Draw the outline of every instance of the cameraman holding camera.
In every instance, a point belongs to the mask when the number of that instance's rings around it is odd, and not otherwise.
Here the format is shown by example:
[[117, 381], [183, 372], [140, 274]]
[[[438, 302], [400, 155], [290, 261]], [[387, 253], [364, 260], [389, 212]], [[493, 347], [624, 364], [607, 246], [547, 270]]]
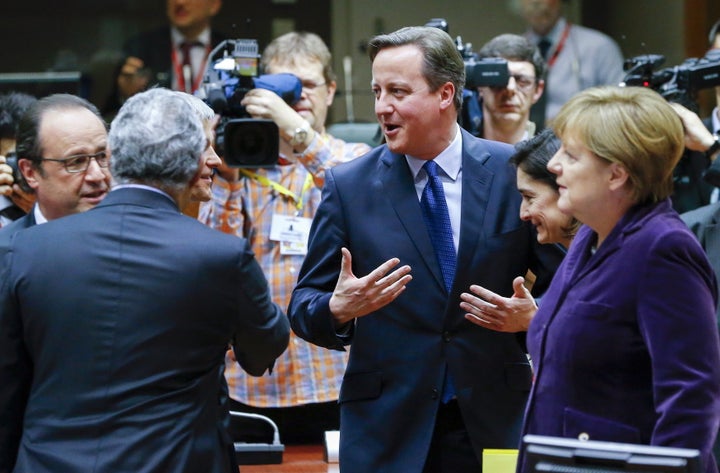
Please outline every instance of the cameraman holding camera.
[[[313, 33], [291, 32], [277, 38], [266, 47], [261, 58], [261, 65], [265, 74], [292, 73], [302, 81], [301, 99], [291, 107], [275, 92], [259, 88], [249, 90], [241, 102], [252, 119], [270, 119], [278, 126], [280, 134], [279, 157], [276, 166], [257, 168], [221, 168], [213, 181], [213, 201], [200, 205], [199, 220], [221, 231], [248, 238], [269, 283], [273, 302], [286, 308], [307, 250], [307, 240], [310, 224], [320, 200], [325, 169], [360, 156], [371, 149], [367, 144], [346, 143], [325, 133], [325, 121], [336, 90], [335, 78], [331, 65], [331, 54], [320, 37]], [[320, 443], [325, 431], [339, 429], [339, 410], [337, 401], [346, 363], [346, 353], [328, 350], [310, 344], [293, 335], [287, 350], [276, 362], [272, 374], [257, 378], [250, 377], [228, 361], [226, 372], [232, 409], [265, 415], [277, 422], [284, 443]]]
[[[698, 151], [705, 152], [713, 163], [712, 167], [717, 166], [717, 159], [720, 154], [720, 142], [717, 138], [720, 134], [720, 85], [715, 88], [716, 100], [716, 106], [713, 110], [712, 115], [701, 122], [698, 116], [685, 108], [678, 105], [672, 105], [680, 115], [686, 131], [686, 147]], [[718, 233], [718, 227], [717, 223], [720, 219], [720, 202], [715, 202], [681, 214], [683, 220], [697, 237], [707, 254], [716, 276], [720, 281], [720, 249], [716, 244]], [[720, 53], [720, 19], [711, 28], [709, 37], [710, 49]], [[713, 448], [716, 460], [720, 462], [720, 432]], [[716, 314], [719, 328], [720, 328], [720, 306], [718, 306]]]
[[0, 96], [0, 228], [24, 216], [32, 207], [35, 201], [35, 197], [31, 189], [23, 182], [17, 167], [17, 160], [14, 156], [16, 144], [17, 124], [23, 114], [37, 99], [31, 95], [19, 92], [9, 92]]
[[545, 63], [538, 49], [524, 37], [512, 34], [502, 34], [490, 40], [478, 51], [478, 58], [502, 58], [508, 60], [509, 81], [504, 87], [478, 87], [478, 93], [481, 100], [482, 112], [482, 120], [480, 128], [480, 137], [497, 141], [514, 144], [531, 137], [535, 134], [536, 126], [530, 119], [530, 109], [542, 96], [544, 89]]

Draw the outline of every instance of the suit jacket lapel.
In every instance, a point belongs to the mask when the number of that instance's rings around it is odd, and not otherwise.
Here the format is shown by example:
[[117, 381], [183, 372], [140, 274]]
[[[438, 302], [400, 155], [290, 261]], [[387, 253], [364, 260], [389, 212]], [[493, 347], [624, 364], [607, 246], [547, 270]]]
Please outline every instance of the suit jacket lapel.
[[460, 238], [457, 263], [457, 273], [467, 272], [468, 266], [472, 265], [476, 253], [481, 242], [485, 241], [486, 237], [483, 227], [493, 178], [493, 174], [482, 163], [491, 155], [486, 151], [475, 154], [470, 152], [463, 141], [462, 172], [462, 193]]
[[391, 206], [404, 227], [410, 239], [420, 254], [439, 285], [445, 290], [442, 274], [430, 238], [423, 220], [418, 198], [415, 190], [413, 178], [404, 156], [392, 153], [387, 148], [381, 160], [385, 167], [380, 177], [384, 190], [387, 194]]

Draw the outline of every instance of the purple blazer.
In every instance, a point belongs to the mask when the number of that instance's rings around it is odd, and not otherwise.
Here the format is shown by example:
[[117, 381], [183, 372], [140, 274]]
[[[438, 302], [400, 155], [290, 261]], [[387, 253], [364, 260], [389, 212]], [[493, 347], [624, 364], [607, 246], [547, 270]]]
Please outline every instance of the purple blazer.
[[669, 199], [657, 204], [633, 207], [620, 221], [599, 249], [592, 255], [596, 234], [588, 227], [581, 228], [551, 284], [529, 329], [527, 342], [535, 369], [535, 379], [526, 411], [523, 433], [698, 449], [702, 452], [705, 472], [718, 472], [711, 450], [720, 423], [720, 344], [715, 317], [717, 294], [715, 276], [702, 248], [672, 208]]

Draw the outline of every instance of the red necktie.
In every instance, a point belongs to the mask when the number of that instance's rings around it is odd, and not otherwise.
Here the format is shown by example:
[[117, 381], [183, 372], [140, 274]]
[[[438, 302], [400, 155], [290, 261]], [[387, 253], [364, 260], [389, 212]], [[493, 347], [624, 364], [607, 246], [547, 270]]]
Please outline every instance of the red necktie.
[[180, 44], [180, 48], [182, 55], [182, 70], [181, 70], [185, 91], [188, 93], [192, 93], [194, 79], [195, 75], [193, 70], [190, 53], [193, 47], [201, 47], [203, 44], [197, 41], [193, 42], [187, 42], [185, 41]]

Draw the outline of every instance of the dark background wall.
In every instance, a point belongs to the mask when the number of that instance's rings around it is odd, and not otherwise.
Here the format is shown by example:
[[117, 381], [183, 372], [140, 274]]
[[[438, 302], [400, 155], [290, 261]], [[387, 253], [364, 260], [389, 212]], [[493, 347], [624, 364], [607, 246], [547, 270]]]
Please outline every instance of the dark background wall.
[[[331, 120], [342, 121], [348, 116], [348, 107], [352, 107], [355, 118], [364, 121], [373, 121], [369, 62], [362, 49], [362, 44], [372, 35], [412, 24], [422, 24], [434, 16], [447, 18], [453, 36], [460, 35], [476, 49], [495, 35], [507, 32], [522, 33], [524, 25], [517, 12], [517, 0], [324, 0], [225, 0], [221, 12], [214, 22], [216, 28], [230, 37], [257, 39], [262, 48], [274, 37], [293, 28], [317, 32], [330, 45], [339, 79], [340, 92], [331, 111]], [[92, 102], [100, 103], [109, 91], [113, 68], [120, 58], [121, 44], [136, 33], [165, 23], [165, 0], [4, 0], [0, 19], [0, 75], [7, 73], [70, 70], [82, 71], [91, 79], [86, 90]], [[678, 64], [687, 57], [702, 55], [707, 45], [707, 30], [720, 15], [720, 0], [565, 0], [564, 6], [567, 17], [572, 21], [598, 29], [608, 34], [618, 42], [626, 57], [648, 52], [667, 55], [666, 66]], [[701, 98], [705, 111], [713, 97], [708, 90]], [[343, 64], [352, 65], [347, 74], [343, 73]]]

